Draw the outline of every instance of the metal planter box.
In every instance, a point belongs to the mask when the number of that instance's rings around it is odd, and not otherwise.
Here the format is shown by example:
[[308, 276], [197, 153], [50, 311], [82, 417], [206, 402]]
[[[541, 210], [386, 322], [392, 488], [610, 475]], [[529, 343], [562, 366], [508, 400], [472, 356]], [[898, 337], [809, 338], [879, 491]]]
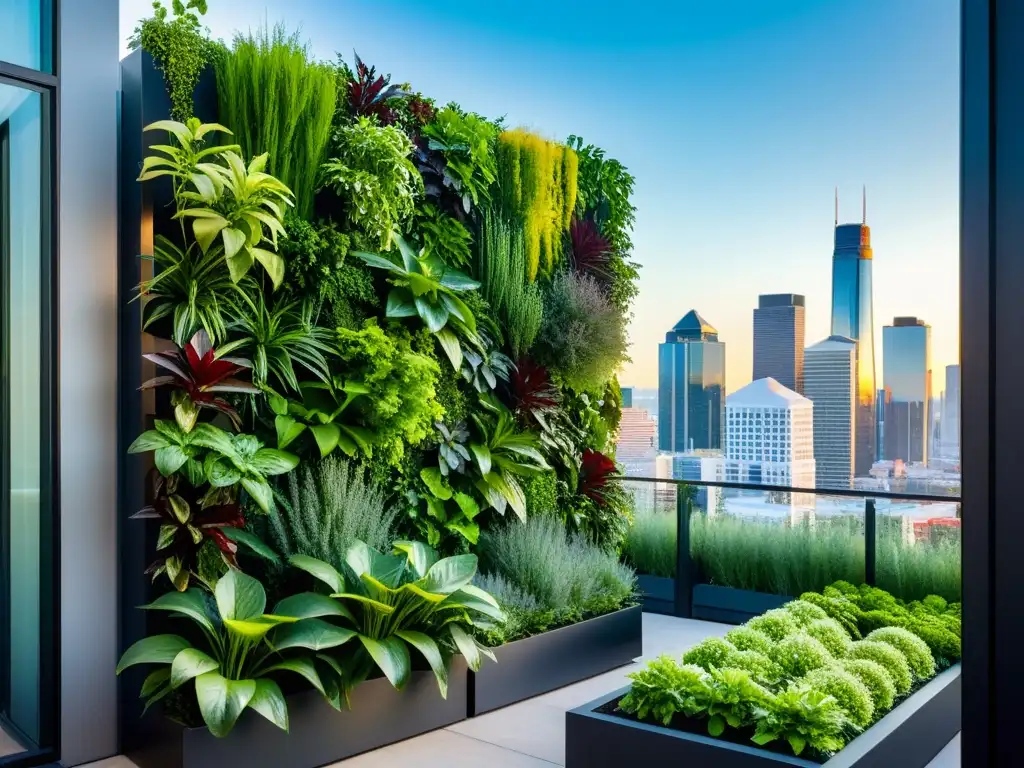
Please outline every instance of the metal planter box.
[[806, 768], [924, 768], [961, 729], [961, 668], [957, 665], [939, 675], [896, 707], [824, 764], [762, 749], [753, 744], [740, 744], [600, 713], [595, 710], [624, 695], [628, 688], [623, 688], [566, 713], [566, 768], [620, 768], [624, 765], [647, 765], [715, 766], [719, 768], [769, 768], [781, 766], [802, 766]]
[[486, 663], [477, 673], [469, 672], [468, 712], [470, 716], [482, 714], [559, 688], [631, 663], [642, 654], [642, 606], [635, 606], [513, 642], [494, 649], [498, 664]]
[[258, 765], [278, 768], [315, 768], [464, 720], [467, 712], [467, 669], [463, 658], [459, 656], [452, 661], [447, 699], [441, 698], [434, 675], [430, 672], [415, 672], [403, 692], [396, 691], [384, 677], [360, 684], [352, 693], [350, 710], [339, 712], [328, 705], [317, 691], [305, 691], [288, 697], [290, 732], [286, 733], [252, 711], [246, 711], [229, 735], [221, 740], [212, 736], [206, 728], [186, 728], [158, 716], [144, 721], [131, 731], [134, 747], [126, 747], [125, 754], [141, 768], [253, 768]]
[[638, 574], [638, 581], [639, 588], [643, 596], [643, 609], [648, 612], [670, 615], [675, 615], [675, 578]]
[[725, 623], [740, 624], [769, 610], [780, 607], [793, 599], [792, 597], [706, 584], [695, 584], [693, 588], [692, 611], [692, 618]]

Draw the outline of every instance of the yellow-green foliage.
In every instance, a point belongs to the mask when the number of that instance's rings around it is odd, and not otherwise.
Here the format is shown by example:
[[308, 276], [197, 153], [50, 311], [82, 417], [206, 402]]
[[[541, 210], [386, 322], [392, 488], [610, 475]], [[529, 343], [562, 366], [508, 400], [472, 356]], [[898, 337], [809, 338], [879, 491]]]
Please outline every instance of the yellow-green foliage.
[[568, 228], [576, 202], [577, 190], [578, 160], [574, 151], [566, 146], [548, 141], [522, 128], [500, 133], [496, 153], [498, 168], [499, 202], [504, 216], [521, 224], [525, 234], [529, 280], [534, 281], [540, 271], [549, 275], [560, 259], [562, 251], [562, 234]]

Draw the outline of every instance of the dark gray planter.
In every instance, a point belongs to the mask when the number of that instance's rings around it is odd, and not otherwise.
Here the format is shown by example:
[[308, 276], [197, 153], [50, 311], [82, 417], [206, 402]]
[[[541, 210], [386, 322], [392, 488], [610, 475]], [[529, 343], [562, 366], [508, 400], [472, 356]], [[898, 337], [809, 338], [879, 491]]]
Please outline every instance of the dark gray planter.
[[670, 615], [675, 615], [675, 578], [646, 575], [638, 575], [638, 585], [643, 597], [643, 610], [649, 612]]
[[635, 606], [510, 643], [494, 649], [498, 664], [485, 663], [477, 673], [469, 672], [468, 712], [470, 716], [482, 714], [559, 688], [631, 663], [642, 654], [642, 606]]
[[791, 766], [844, 768], [924, 768], [961, 729], [961, 668], [957, 665], [942, 673], [891, 711], [824, 764], [762, 749], [753, 744], [739, 744], [601, 713], [596, 710], [624, 695], [628, 689], [624, 688], [566, 713], [566, 768], [620, 768], [625, 765], [646, 765], [715, 766], [719, 768], [770, 768], [774, 766]]
[[288, 697], [290, 732], [282, 731], [256, 713], [247, 710], [229, 735], [221, 740], [212, 736], [206, 728], [186, 728], [162, 718], [145, 721], [131, 733], [136, 746], [124, 752], [140, 768], [255, 768], [259, 766], [278, 768], [315, 768], [464, 720], [467, 712], [467, 670], [464, 659], [460, 655], [452, 661], [447, 699], [441, 698], [433, 672], [415, 672], [405, 690], [397, 692], [384, 677], [360, 684], [352, 693], [350, 710], [339, 712], [328, 705], [317, 691], [305, 691]]
[[706, 584], [697, 584], [693, 586], [692, 618], [723, 623], [740, 624], [771, 609], [777, 608], [794, 599], [792, 597]]

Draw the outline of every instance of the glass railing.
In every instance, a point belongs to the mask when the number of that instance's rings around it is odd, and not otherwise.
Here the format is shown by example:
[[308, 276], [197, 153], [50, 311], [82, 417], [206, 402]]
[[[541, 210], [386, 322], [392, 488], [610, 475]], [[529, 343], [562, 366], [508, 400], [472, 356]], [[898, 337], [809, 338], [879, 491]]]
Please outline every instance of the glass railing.
[[726, 621], [739, 620], [807, 591], [817, 591], [838, 580], [877, 585], [908, 601], [936, 593], [948, 600], [960, 600], [960, 506], [957, 497], [899, 495], [874, 491], [797, 489], [712, 482], [629, 477], [620, 480], [634, 498], [635, 515], [622, 549], [624, 561], [636, 568], [649, 610]]

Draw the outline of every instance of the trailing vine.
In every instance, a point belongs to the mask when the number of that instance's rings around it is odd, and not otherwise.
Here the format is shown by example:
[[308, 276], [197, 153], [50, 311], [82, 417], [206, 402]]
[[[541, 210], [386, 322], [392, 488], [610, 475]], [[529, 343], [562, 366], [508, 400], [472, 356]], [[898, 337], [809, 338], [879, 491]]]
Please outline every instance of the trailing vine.
[[207, 0], [172, 0], [171, 7], [173, 18], [168, 19], [168, 11], [160, 0], [153, 0], [153, 17], [142, 20], [129, 40], [129, 47], [133, 50], [140, 47], [152, 55], [158, 69], [163, 73], [171, 101], [171, 118], [184, 122], [194, 115], [193, 93], [201, 74], [223, 48], [220, 44], [208, 39], [199, 21], [199, 16], [205, 15], [208, 9]]

